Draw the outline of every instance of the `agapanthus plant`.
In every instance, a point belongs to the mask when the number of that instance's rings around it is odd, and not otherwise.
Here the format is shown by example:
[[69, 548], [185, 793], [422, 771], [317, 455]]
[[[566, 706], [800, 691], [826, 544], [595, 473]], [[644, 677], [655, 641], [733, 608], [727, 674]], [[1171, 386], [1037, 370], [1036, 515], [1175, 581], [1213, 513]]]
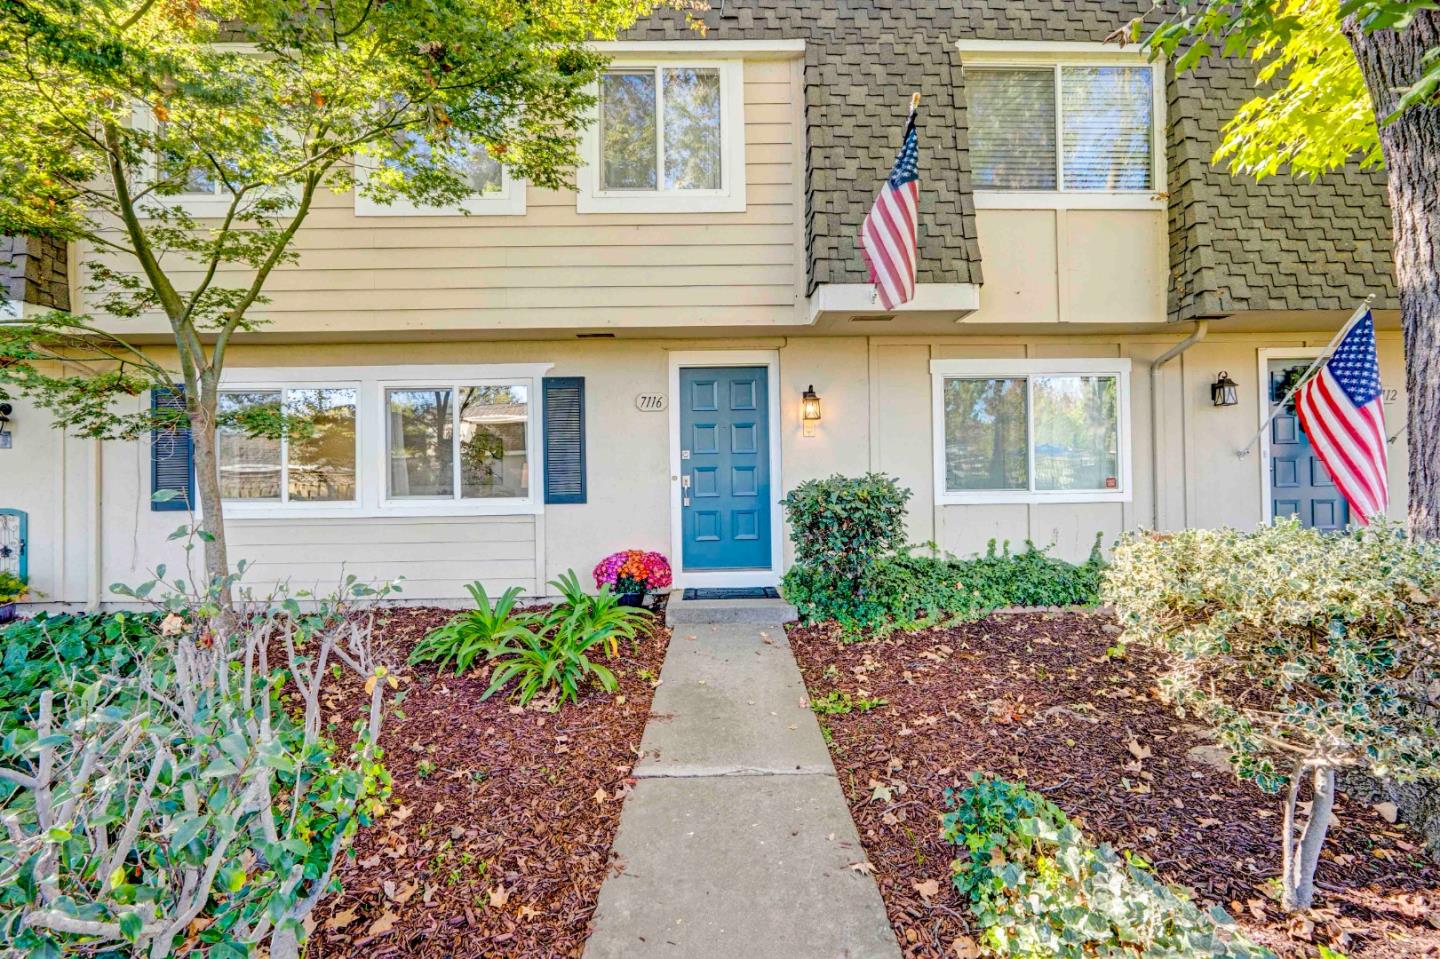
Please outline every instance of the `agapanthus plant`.
[[671, 567], [663, 554], [654, 551], [634, 550], [625, 550], [608, 555], [593, 569], [597, 588], [608, 584], [618, 594], [644, 593], [670, 587], [672, 580]]

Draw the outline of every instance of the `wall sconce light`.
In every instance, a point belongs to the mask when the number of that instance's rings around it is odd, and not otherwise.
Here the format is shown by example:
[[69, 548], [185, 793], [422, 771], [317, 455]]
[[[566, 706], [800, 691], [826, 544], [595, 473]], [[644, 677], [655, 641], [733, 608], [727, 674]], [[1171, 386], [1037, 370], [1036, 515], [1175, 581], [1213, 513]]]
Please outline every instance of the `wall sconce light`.
[[1229, 376], [1228, 371], [1221, 371], [1211, 387], [1212, 403], [1215, 407], [1226, 407], [1238, 405], [1238, 385]]
[[9, 429], [10, 417], [13, 411], [11, 404], [0, 402], [0, 449], [8, 449], [12, 448], [12, 434]]
[[802, 395], [802, 413], [803, 435], [809, 437], [816, 435], [816, 423], [822, 418], [820, 399], [811, 385]]

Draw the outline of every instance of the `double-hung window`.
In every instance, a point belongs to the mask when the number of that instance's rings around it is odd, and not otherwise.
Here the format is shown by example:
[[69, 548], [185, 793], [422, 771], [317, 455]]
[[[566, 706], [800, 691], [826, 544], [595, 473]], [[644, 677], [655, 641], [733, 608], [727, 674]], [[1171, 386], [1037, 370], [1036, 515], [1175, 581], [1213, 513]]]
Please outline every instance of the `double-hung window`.
[[945, 360], [932, 362], [937, 500], [942, 503], [1025, 502], [1086, 502], [1130, 499], [1129, 361], [1125, 359], [1090, 360]]
[[1003, 205], [1027, 198], [1031, 205], [1150, 206], [1163, 187], [1160, 82], [1157, 66], [1148, 63], [1099, 61], [1013, 62], [967, 59], [964, 74], [971, 175], [978, 206]]
[[529, 383], [492, 383], [470, 385], [396, 386], [385, 389], [386, 441], [386, 500], [391, 503], [409, 503], [432, 501], [528, 502], [531, 488], [529, 427], [531, 410]]
[[744, 209], [743, 65], [738, 61], [652, 62], [617, 62], [599, 78], [595, 121], [586, 131], [582, 145], [584, 164], [579, 172], [577, 206], [579, 212], [645, 212], [736, 211]]
[[[358, 501], [357, 465], [358, 459], [358, 391], [354, 385], [263, 385], [252, 388], [222, 388], [216, 405], [221, 423], [217, 431], [218, 467], [222, 501], [237, 508], [321, 504], [332, 506], [355, 505]], [[277, 421], [282, 413], [288, 426], [281, 438], [256, 437], [253, 426], [266, 420]]]
[[[384, 204], [364, 195], [362, 190], [356, 191], [355, 210], [357, 216], [437, 216], [470, 214], [479, 215], [524, 215], [526, 208], [525, 183], [512, 177], [508, 170], [481, 144], [471, 142], [464, 134], [453, 133], [443, 159], [471, 188], [471, 195], [456, 204], [440, 206], [424, 206], [403, 198]], [[392, 168], [408, 173], [413, 166], [430, 165], [433, 157], [433, 147], [423, 135], [413, 130], [399, 134], [400, 143], [407, 149], [407, 161], [385, 161]], [[374, 159], [361, 157], [356, 166], [358, 185], [368, 181]]]

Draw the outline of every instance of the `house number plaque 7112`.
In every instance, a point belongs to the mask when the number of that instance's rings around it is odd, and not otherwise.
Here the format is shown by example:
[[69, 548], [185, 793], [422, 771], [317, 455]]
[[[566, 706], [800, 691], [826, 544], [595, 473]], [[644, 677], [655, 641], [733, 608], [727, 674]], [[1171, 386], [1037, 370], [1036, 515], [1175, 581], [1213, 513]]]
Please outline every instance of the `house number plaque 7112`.
[[666, 394], [657, 392], [653, 393], [638, 393], [635, 402], [638, 410], [650, 412], [660, 412], [666, 410], [667, 406]]

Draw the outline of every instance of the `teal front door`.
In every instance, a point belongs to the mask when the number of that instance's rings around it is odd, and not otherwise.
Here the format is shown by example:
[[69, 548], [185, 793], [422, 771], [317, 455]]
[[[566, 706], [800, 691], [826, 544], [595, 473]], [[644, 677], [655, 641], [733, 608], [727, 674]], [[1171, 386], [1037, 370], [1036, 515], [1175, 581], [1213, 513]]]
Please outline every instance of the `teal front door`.
[[[1273, 518], [1298, 516], [1304, 526], [1327, 530], [1341, 529], [1349, 523], [1348, 504], [1313, 449], [1299, 422], [1292, 402], [1271, 421], [1269, 442], [1271, 514]], [[1268, 363], [1269, 398], [1273, 409], [1310, 365], [1310, 360], [1272, 360]]]
[[771, 506], [768, 404], [768, 372], [766, 367], [681, 368], [679, 380], [682, 550], [682, 567], [688, 571], [771, 569]]

